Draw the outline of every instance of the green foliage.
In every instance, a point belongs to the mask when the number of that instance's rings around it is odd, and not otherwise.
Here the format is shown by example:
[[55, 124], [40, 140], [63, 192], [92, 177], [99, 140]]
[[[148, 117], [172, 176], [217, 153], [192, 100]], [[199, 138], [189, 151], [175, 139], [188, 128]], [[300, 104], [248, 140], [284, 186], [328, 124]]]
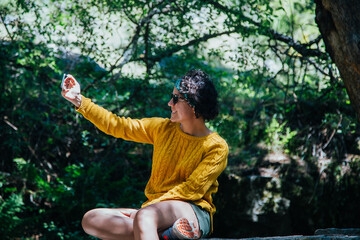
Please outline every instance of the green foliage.
[[285, 122], [280, 125], [274, 116], [271, 121], [268, 127], [266, 128], [265, 133], [267, 134], [267, 138], [265, 140], [269, 150], [274, 152], [285, 151], [286, 153], [290, 153], [288, 149], [282, 149], [283, 147], [287, 147], [287, 145], [291, 139], [298, 133], [295, 131], [291, 131], [289, 127], [285, 128], [286, 122]]
[[[0, 3], [1, 26], [0, 31], [0, 82], [1, 100], [0, 149], [2, 153], [0, 165], [0, 231], [6, 239], [22, 238], [61, 239], [88, 239], [80, 225], [81, 218], [87, 210], [97, 207], [127, 207], [138, 208], [145, 199], [143, 190], [150, 174], [152, 147], [115, 139], [102, 133], [78, 114], [60, 95], [60, 84], [63, 73], [71, 73], [80, 81], [84, 95], [117, 114], [134, 118], [157, 116], [169, 117], [168, 103], [174, 81], [191, 68], [202, 68], [211, 76], [220, 94], [220, 115], [207, 126], [225, 138], [230, 146], [229, 166], [221, 179], [220, 190], [216, 200], [219, 212], [215, 217], [215, 237], [239, 237], [293, 233], [311, 235], [316, 227], [351, 227], [358, 224], [359, 176], [359, 129], [347, 95], [336, 68], [326, 54], [314, 20], [314, 1], [260, 1], [256, 0], [224, 1], [49, 1], [9, 1]], [[288, 223], [281, 228], [270, 223]], [[283, 156], [279, 159], [269, 160], [271, 156]], [[259, 223], [265, 218], [267, 227]]]
[[[6, 199], [2, 201], [1, 200], [0, 211], [0, 221], [1, 225], [0, 229], [3, 235], [6, 236], [10, 237], [19, 224], [21, 220], [17, 215], [23, 211], [24, 205], [23, 198], [22, 194], [17, 194], [13, 193]], [[3, 190], [5, 191], [3, 192], [12, 192], [16, 189], [7, 188]]]

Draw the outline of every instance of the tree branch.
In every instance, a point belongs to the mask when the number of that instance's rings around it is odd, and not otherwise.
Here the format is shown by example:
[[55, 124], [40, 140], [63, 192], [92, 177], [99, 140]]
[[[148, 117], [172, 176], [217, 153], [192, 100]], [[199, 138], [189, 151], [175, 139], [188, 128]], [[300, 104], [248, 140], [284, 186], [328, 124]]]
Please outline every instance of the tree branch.
[[150, 50], [149, 43], [150, 24], [149, 22], [146, 26], [145, 31], [144, 37], [145, 43], [145, 44], [144, 61], [146, 65], [146, 71], [149, 76], [150, 73], [150, 66], [149, 61], [148, 59]]
[[[151, 10], [147, 16], [141, 19], [137, 25], [135, 32], [132, 39], [125, 49], [121, 57], [116, 61], [114, 65], [111, 69], [110, 71], [112, 71], [117, 68], [122, 68], [125, 64], [129, 62], [136, 49], [141, 30], [144, 26], [148, 24], [155, 15], [161, 13], [167, 13], [173, 10], [168, 6], [167, 5], [164, 9], [160, 10], [159, 8], [155, 8]], [[122, 61], [118, 64], [119, 60], [122, 59]]]
[[[174, 8], [170, 7], [172, 6], [167, 5], [162, 9], [159, 8], [159, 7], [163, 1], [158, 4], [156, 4], [156, 7], [150, 11], [150, 12], [137, 23], [132, 19], [128, 15], [128, 17], [132, 22], [136, 24], [136, 29], [134, 35], [133, 35], [131, 40], [125, 48], [122, 54], [115, 62], [111, 67], [108, 72], [104, 73], [105, 74], [101, 77], [97, 78], [94, 82], [88, 85], [84, 88], [84, 91], [88, 89], [92, 86], [100, 79], [104, 77], [109, 73], [112, 73], [115, 69], [122, 69], [123, 66], [129, 62], [130, 62], [132, 57], [136, 50], [140, 36], [141, 31], [143, 27], [148, 25], [153, 17], [158, 14], [162, 14], [167, 13], [173, 11], [178, 11], [178, 9]], [[121, 75], [121, 70], [120, 71], [112, 76], [109, 80], [110, 82], [120, 77]], [[126, 11], [125, 14], [127, 14]]]
[[235, 29], [231, 31], [227, 31], [218, 33], [211, 34], [208, 34], [196, 39], [194, 39], [183, 45], [178, 45], [171, 47], [169, 48], [171, 49], [167, 49], [156, 56], [153, 57], [149, 57], [149, 61], [150, 60], [154, 62], [160, 61], [162, 59], [166, 57], [168, 57], [181, 50], [200, 43], [200, 42], [204, 42], [212, 38], [213, 38], [224, 35], [228, 35], [232, 33], [236, 33]]
[[2, 12], [0, 12], [0, 17], [1, 21], [3, 24], [6, 30], [6, 31], [8, 34], [12, 42], [13, 41], [14, 41], [13, 37], [10, 33], [8, 29], [6, 23], [5, 25], [4, 19], [2, 15]]
[[318, 57], [322, 59], [328, 59], [328, 56], [323, 52], [317, 49], [310, 49], [307, 47], [309, 47], [313, 44], [318, 42], [321, 38], [321, 36], [320, 36], [316, 39], [312, 41], [307, 44], [302, 44], [298, 42], [295, 42], [293, 38], [289, 36], [276, 32], [275, 30], [269, 29], [268, 31], [273, 38], [271, 39], [278, 40], [285, 43], [289, 46], [293, 48], [304, 57]]
[[[310, 49], [309, 47], [315, 43], [318, 43], [322, 38], [321, 34], [314, 40], [306, 44], [303, 44], [295, 41], [292, 37], [279, 33], [272, 29], [265, 29], [261, 24], [260, 22], [257, 22], [243, 15], [242, 12], [231, 9], [223, 5], [216, 1], [210, 0], [205, 1], [210, 4], [214, 7], [226, 13], [231, 13], [237, 16], [241, 16], [241, 20], [242, 19], [248, 22], [261, 29], [264, 29], [264, 34], [272, 39], [280, 41], [288, 45], [293, 48], [304, 57], [318, 57], [322, 59], [328, 59], [328, 56], [323, 52], [317, 49]], [[242, 26], [243, 29], [249, 29], [251, 28]]]

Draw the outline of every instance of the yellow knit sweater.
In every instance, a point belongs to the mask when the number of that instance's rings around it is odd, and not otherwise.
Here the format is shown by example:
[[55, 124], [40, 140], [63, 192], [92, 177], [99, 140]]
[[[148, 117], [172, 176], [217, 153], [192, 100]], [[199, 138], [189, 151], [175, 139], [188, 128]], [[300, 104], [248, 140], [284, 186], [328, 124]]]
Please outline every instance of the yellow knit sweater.
[[181, 200], [191, 202], [207, 210], [210, 214], [212, 223], [212, 217], [216, 210], [212, 200], [212, 194], [217, 192], [218, 186], [217, 178], [227, 165], [228, 147], [225, 141], [216, 132], [204, 137], [193, 137], [181, 131], [179, 123], [173, 123], [169, 119], [159, 118], [148, 118], [137, 120], [129, 118], [120, 117], [93, 103], [90, 99], [83, 96], [81, 106], [76, 110], [89, 120], [105, 133], [125, 140], [143, 143], [153, 144], [153, 158], [151, 175], [145, 189], [145, 194], [148, 199], [142, 206], [143, 207], [165, 200]]

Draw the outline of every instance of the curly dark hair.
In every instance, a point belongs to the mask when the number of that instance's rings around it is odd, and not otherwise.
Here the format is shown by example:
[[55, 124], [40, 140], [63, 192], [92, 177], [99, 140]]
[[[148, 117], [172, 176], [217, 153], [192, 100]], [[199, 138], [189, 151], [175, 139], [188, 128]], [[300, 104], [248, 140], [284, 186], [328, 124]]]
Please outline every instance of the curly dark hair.
[[218, 114], [218, 94], [213, 83], [210, 79], [209, 75], [203, 71], [199, 69], [194, 69], [187, 72], [181, 79], [178, 90], [181, 94], [186, 95], [187, 102], [194, 108], [195, 114], [197, 118], [202, 117], [206, 120], [211, 120], [215, 118]]

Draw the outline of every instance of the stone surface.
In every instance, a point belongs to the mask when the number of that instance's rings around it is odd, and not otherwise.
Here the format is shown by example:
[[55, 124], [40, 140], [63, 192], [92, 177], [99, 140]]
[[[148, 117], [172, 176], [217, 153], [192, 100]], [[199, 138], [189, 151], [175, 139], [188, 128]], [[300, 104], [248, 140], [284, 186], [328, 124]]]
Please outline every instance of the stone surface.
[[358, 228], [339, 229], [335, 228], [330, 228], [328, 229], [319, 229], [315, 231], [315, 235], [341, 235], [356, 236], [360, 236], [360, 229]]
[[[319, 229], [315, 231], [315, 235], [309, 236], [298, 235], [290, 236], [284, 236], [266, 237], [244, 238], [240, 238], [243, 240], [360, 240], [360, 229], [356, 228], [340, 229], [332, 228], [328, 228], [330, 229]], [[224, 238], [212, 238], [209, 240], [227, 240]], [[239, 240], [239, 237], [238, 239], [235, 240]], [[234, 240], [236, 239], [231, 239]]]
[[[241, 238], [241, 240], [356, 240], [360, 240], [360, 236], [356, 236], [338, 235], [316, 235], [312, 236], [291, 236], [271, 237], [267, 237], [247, 238]], [[211, 238], [210, 240], [240, 240], [240, 239]]]

